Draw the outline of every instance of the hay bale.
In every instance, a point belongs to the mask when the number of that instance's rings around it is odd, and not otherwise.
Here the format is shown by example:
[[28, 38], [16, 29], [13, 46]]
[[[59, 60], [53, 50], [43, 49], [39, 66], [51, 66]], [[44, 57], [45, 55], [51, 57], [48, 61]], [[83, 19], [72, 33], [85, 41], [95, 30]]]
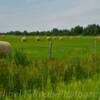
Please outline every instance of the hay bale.
[[22, 42], [26, 42], [27, 38], [25, 36], [21, 38], [21, 40]]
[[75, 36], [75, 38], [79, 39], [80, 38], [82, 37], [80, 36]]
[[10, 43], [5, 41], [0, 41], [0, 56], [5, 56], [12, 52], [12, 47]]
[[70, 35], [69, 39], [73, 39], [75, 37], [71, 36]]
[[59, 40], [63, 40], [63, 37], [59, 37]]
[[97, 38], [99, 41], [100, 37], [100, 36], [96, 36], [96, 40]]
[[53, 38], [54, 40], [58, 38], [56, 37], [55, 35]]
[[40, 41], [40, 37], [38, 35], [36, 38], [36, 41]]
[[51, 37], [49, 36], [46, 38], [49, 42], [51, 39]]

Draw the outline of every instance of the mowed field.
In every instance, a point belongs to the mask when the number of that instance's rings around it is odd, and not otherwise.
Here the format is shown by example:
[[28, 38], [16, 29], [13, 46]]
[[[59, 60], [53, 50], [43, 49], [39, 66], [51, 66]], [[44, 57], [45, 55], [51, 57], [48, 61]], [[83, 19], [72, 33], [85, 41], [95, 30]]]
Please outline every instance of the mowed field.
[[36, 60], [48, 59], [49, 53], [50, 42], [52, 42], [52, 55], [54, 58], [61, 59], [67, 59], [69, 57], [75, 56], [79, 56], [84, 57], [90, 54], [95, 53], [100, 54], [100, 38], [98, 37], [90, 36], [92, 37], [87, 36], [83, 37], [82, 36], [78, 37], [80, 36], [73, 37], [71, 36], [67, 37], [69, 36], [64, 36], [62, 40], [58, 39], [60, 38], [60, 36], [56, 36], [56, 38], [52, 37], [51, 41], [48, 41], [46, 36], [40, 36], [40, 41], [36, 41], [36, 36], [27, 36], [27, 40], [24, 42], [21, 41], [22, 36], [0, 36], [0, 41], [7, 41], [11, 43], [13, 47], [13, 49], [23, 49], [28, 56], [33, 59]]

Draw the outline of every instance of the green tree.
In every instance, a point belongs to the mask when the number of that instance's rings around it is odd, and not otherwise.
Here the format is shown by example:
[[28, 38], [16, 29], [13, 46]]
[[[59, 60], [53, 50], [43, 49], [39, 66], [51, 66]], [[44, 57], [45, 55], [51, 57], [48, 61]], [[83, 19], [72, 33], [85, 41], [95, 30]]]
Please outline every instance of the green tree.
[[95, 24], [91, 24], [93, 25], [88, 25], [84, 30], [83, 35], [100, 35], [100, 26]]
[[75, 26], [75, 27], [71, 29], [71, 34], [74, 35], [81, 35], [83, 32], [83, 27], [78, 25], [79, 26]]

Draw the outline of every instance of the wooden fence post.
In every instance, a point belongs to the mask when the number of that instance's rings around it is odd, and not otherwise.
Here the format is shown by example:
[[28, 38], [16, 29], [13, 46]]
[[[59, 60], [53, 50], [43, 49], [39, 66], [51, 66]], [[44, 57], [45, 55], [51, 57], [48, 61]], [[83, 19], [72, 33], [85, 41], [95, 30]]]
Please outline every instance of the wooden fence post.
[[52, 59], [52, 52], [53, 48], [52, 45], [52, 41], [50, 41], [49, 46], [48, 58], [51, 59]]

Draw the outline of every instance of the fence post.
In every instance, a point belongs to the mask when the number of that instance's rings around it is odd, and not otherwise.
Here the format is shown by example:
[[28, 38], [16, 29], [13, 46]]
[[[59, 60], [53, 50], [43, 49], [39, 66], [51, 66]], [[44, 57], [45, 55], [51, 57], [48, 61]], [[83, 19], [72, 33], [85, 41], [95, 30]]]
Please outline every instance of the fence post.
[[97, 45], [97, 41], [95, 37], [94, 43], [94, 47], [95, 53], [96, 54]]
[[52, 41], [50, 41], [49, 46], [48, 58], [51, 59], [52, 59], [52, 49], [53, 51], [52, 45]]

